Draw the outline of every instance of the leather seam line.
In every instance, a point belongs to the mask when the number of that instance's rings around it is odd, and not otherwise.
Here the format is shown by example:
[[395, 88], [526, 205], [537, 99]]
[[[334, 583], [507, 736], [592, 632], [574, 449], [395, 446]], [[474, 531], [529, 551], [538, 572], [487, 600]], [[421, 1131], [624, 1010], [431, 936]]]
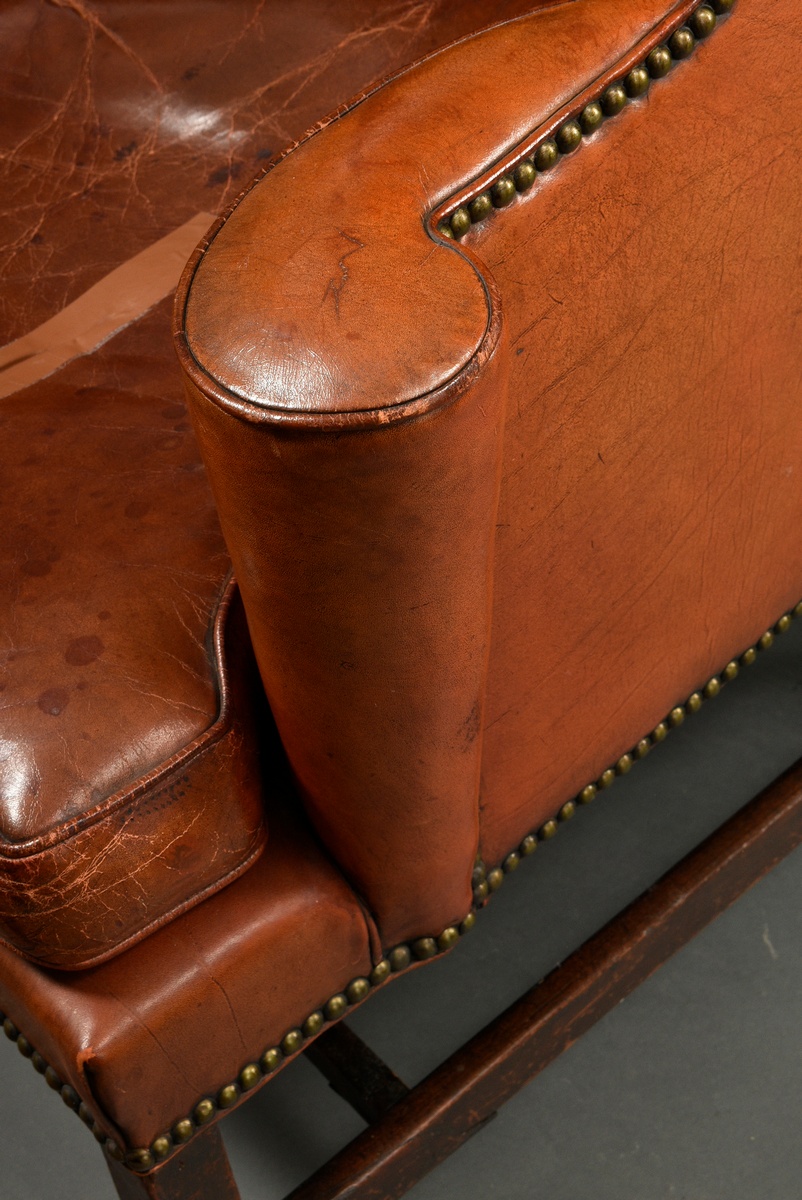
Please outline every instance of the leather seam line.
[[700, 4], [693, 0], [660, 22], [623, 60], [628, 59], [636, 48], [643, 48], [637, 65], [623, 69], [619, 63], [543, 123], [498, 163], [436, 207], [429, 218], [429, 227], [443, 239], [458, 241], [497, 210], [508, 207], [520, 194], [526, 194], [541, 175], [552, 170], [564, 158], [578, 149], [610, 119], [620, 114], [631, 101], [646, 97], [652, 82], [672, 74], [677, 64], [690, 56], [700, 41], [709, 37], [734, 5], [734, 0], [712, 0]]
[[477, 912], [502, 885], [506, 875], [517, 869], [522, 857], [530, 857], [540, 842], [550, 840], [577, 811], [577, 805], [587, 805], [619, 776], [625, 774], [671, 731], [700, 710], [705, 701], [715, 697], [764, 651], [802, 615], [802, 599], [749, 646], [680, 703], [676, 704], [650, 733], [563, 806], [556, 815], [527, 836], [503, 860], [501, 865], [488, 870], [481, 858], [477, 858], [474, 874], [474, 904], [461, 923], [446, 927], [438, 936], [424, 936], [392, 948], [373, 968], [368, 977], [357, 977], [304, 1019], [300, 1026], [289, 1030], [277, 1045], [268, 1047], [259, 1058], [244, 1065], [233, 1080], [197, 1102], [190, 1113], [154, 1139], [150, 1145], [125, 1152], [113, 1138], [107, 1136], [87, 1105], [70, 1085], [64, 1082], [21, 1032], [11, 1018], [0, 1013], [5, 1033], [49, 1084], [89, 1127], [106, 1152], [135, 1172], [147, 1173], [178, 1151], [201, 1128], [238, 1103], [300, 1053], [331, 1024], [339, 1020], [394, 977], [450, 950], [475, 924]]

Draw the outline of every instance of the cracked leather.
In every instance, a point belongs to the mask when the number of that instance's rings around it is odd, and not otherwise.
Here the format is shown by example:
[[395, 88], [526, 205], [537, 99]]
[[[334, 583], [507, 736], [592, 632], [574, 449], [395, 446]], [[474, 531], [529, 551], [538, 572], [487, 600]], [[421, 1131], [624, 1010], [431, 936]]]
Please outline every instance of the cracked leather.
[[[0, 792], [0, 937], [31, 958], [52, 966], [76, 968], [118, 951], [245, 869], [265, 841], [257, 751], [248, 727], [251, 685], [238, 599], [229, 597], [237, 654], [226, 643], [219, 607], [230, 565], [189, 423], [169, 338], [168, 306], [161, 305], [99, 350], [3, 401], [4, 550]], [[4, 235], [0, 256], [0, 339], [7, 342], [39, 325], [115, 268], [200, 211], [221, 207], [263, 159], [372, 79], [488, 20], [480, 4], [467, 4], [458, 14], [436, 3], [307, 4], [303, 12], [252, 5], [111, 5], [72, 0], [31, 2], [5, 6], [0, 15], [4, 86], [0, 196]], [[521, 11], [520, 0], [499, 11]]]

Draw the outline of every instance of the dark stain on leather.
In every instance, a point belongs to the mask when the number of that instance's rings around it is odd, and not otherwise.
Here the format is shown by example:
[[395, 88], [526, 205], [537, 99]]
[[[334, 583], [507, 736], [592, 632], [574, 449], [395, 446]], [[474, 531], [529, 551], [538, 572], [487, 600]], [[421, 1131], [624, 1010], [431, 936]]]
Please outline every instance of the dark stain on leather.
[[56, 687], [45, 691], [40, 695], [37, 701], [37, 706], [42, 712], [52, 716], [59, 716], [69, 702], [69, 696], [66, 689]]
[[105, 647], [101, 639], [93, 634], [73, 639], [69, 644], [64, 658], [70, 666], [86, 666], [97, 660], [103, 654]]

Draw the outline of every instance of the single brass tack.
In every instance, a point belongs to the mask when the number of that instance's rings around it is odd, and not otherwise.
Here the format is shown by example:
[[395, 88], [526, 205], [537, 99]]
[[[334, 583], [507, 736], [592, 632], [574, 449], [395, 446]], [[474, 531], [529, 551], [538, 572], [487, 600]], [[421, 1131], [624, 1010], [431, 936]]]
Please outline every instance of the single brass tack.
[[735, 660], [731, 660], [726, 666], [721, 674], [726, 683], [731, 681], [739, 674], [739, 663]]
[[393, 973], [403, 970], [410, 965], [411, 955], [409, 947], [405, 945], [401, 945], [394, 948], [388, 956]]
[[31, 1058], [31, 1061], [34, 1068], [39, 1074], [44, 1075], [48, 1065], [42, 1056], [38, 1051], [34, 1051]]
[[625, 775], [630, 771], [634, 761], [632, 756], [628, 753], [625, 753], [617, 762], [615, 768], [616, 774], [621, 775]]
[[574, 800], [568, 800], [561, 808], [558, 815], [561, 821], [568, 821], [575, 815], [576, 809], [576, 805]]
[[82, 1122], [91, 1128], [94, 1123], [94, 1117], [90, 1109], [82, 1102], [80, 1103], [78, 1111], [78, 1115]]
[[555, 141], [548, 139], [540, 144], [535, 151], [534, 160], [537, 170], [541, 172], [548, 170], [555, 165], [559, 158], [559, 152]]
[[586, 135], [592, 134], [599, 126], [602, 123], [604, 115], [601, 106], [598, 102], [594, 101], [585, 106], [579, 117], [579, 122], [582, 132]]
[[716, 697], [720, 693], [721, 687], [721, 681], [717, 676], [713, 676], [705, 685], [704, 690], [705, 697], [709, 699]]
[[664, 721], [660, 721], [651, 734], [651, 738], [653, 742], [658, 743], [662, 742], [666, 737], [668, 733], [668, 724]]
[[31, 1058], [34, 1052], [33, 1048], [27, 1040], [22, 1034], [19, 1034], [16, 1040], [16, 1044], [19, 1051], [25, 1058]]
[[615, 770], [612, 768], [607, 768], [600, 776], [597, 782], [597, 787], [600, 791], [610, 787], [615, 779]]
[[605, 116], [610, 117], [619, 114], [627, 103], [627, 95], [624, 87], [620, 84], [613, 84], [606, 89], [601, 98], [601, 106]]
[[672, 728], [676, 728], [684, 722], [686, 714], [683, 706], [677, 706], [672, 709], [668, 716], [668, 723]]
[[798, 618], [802, 616], [802, 600], [793, 608], [793, 616]]
[[699, 692], [694, 692], [689, 697], [685, 705], [686, 711], [692, 715], [697, 713], [701, 709], [703, 702], [703, 698]]
[[347, 997], [341, 993], [333, 996], [328, 1000], [324, 1006], [324, 1010], [326, 1018], [331, 1021], [336, 1020], [343, 1015], [347, 1008], [348, 1004]]
[[513, 173], [513, 177], [516, 189], [520, 192], [528, 190], [534, 182], [536, 177], [536, 170], [532, 162], [528, 159], [525, 159], [516, 166]]
[[74, 1111], [78, 1110], [80, 1103], [80, 1098], [75, 1090], [70, 1085], [64, 1084], [61, 1090], [61, 1097], [63, 1102]]
[[155, 1139], [150, 1148], [153, 1156], [156, 1161], [163, 1161], [170, 1153], [172, 1149], [172, 1144], [170, 1138], [164, 1134]]
[[370, 976], [370, 982], [375, 986], [384, 982], [389, 976], [391, 972], [391, 965], [387, 959], [383, 959], [373, 967]]
[[471, 881], [472, 887], [477, 887], [486, 877], [486, 870], [483, 864], [482, 866], [473, 869]]
[[215, 1110], [215, 1104], [213, 1100], [209, 1098], [205, 1098], [196, 1105], [193, 1111], [193, 1116], [196, 1124], [201, 1125], [205, 1124], [214, 1116]]
[[9, 1017], [4, 1019], [3, 1025], [3, 1029], [8, 1039], [16, 1042], [19, 1036], [19, 1031]]
[[281, 1051], [278, 1047], [274, 1047], [267, 1050], [260, 1058], [260, 1067], [265, 1074], [269, 1074], [275, 1071], [281, 1063], [283, 1057]]
[[716, 24], [716, 15], [713, 9], [707, 4], [703, 4], [696, 10], [690, 18], [688, 23], [693, 33], [697, 38], [702, 39], [707, 37], [714, 31]]
[[459, 940], [460, 934], [458, 928], [451, 926], [443, 930], [437, 939], [437, 946], [442, 951], [450, 950]]
[[488, 872], [487, 880], [487, 884], [490, 890], [494, 892], [500, 888], [504, 881], [504, 873], [502, 869], [498, 868], [495, 868]]
[[646, 59], [646, 67], [651, 78], [662, 78], [670, 71], [672, 64], [672, 57], [668, 47], [663, 44], [654, 48], [649, 54]]
[[747, 666], [752, 664], [756, 661], [757, 653], [755, 647], [750, 647], [742, 654], [740, 660], [741, 664]]
[[281, 1047], [284, 1054], [289, 1056], [300, 1050], [303, 1044], [304, 1038], [302, 1031], [296, 1028], [288, 1032], [283, 1038], [281, 1042]]
[[486, 900], [489, 894], [489, 888], [486, 880], [484, 880], [473, 889], [473, 893], [474, 901], [479, 904]]
[[416, 958], [420, 960], [426, 960], [434, 957], [437, 953], [438, 948], [435, 939], [431, 937], [423, 937], [415, 940], [412, 944], [412, 950]]
[[240, 1093], [237, 1085], [232, 1083], [221, 1088], [217, 1095], [217, 1104], [219, 1108], [223, 1110], [231, 1107], [236, 1103], [239, 1098]]
[[635, 758], [639, 760], [644, 758], [650, 751], [652, 747], [652, 743], [650, 737], [645, 737], [640, 740], [635, 747], [633, 753]]
[[56, 1072], [52, 1067], [48, 1066], [45, 1071], [44, 1076], [46, 1082], [53, 1090], [60, 1091], [62, 1086], [63, 1086], [62, 1081]]
[[532, 834], [528, 834], [522, 841], [520, 845], [520, 851], [522, 855], [529, 856], [535, 852], [537, 848], [538, 842], [536, 835]]
[[713, 8], [714, 12], [720, 15], [728, 14], [734, 6], [735, 0], [711, 0], [711, 7]]
[[355, 1004], [363, 1000], [370, 993], [370, 984], [367, 978], [359, 977], [350, 982], [346, 990], [348, 1000], [351, 1004]]
[[180, 1120], [173, 1126], [172, 1133], [173, 1140], [179, 1144], [183, 1144], [191, 1138], [194, 1132], [194, 1124], [188, 1117]]
[[442, 222], [437, 226], [437, 230], [441, 237], [453, 240], [454, 235], [449, 224]]
[[774, 639], [774, 631], [768, 630], [759, 638], [758, 645], [761, 650], [765, 650], [772, 646]]
[[783, 634], [790, 628], [792, 619], [790, 614], [784, 614], [778, 621], [775, 626], [775, 632], [779, 634]]
[[258, 1064], [254, 1063], [250, 1063], [243, 1067], [238, 1077], [241, 1088], [246, 1091], [254, 1087], [262, 1079], [262, 1073]]
[[153, 1155], [149, 1149], [142, 1148], [129, 1152], [126, 1156], [126, 1164], [133, 1170], [139, 1173], [145, 1173], [153, 1168], [155, 1164], [155, 1160]]
[[597, 788], [594, 782], [585, 786], [581, 791], [578, 798], [581, 804], [585, 805], [591, 803], [597, 794]]
[[492, 200], [493, 205], [497, 207], [504, 207], [511, 203], [516, 195], [516, 189], [513, 179], [509, 176], [503, 176], [494, 183], [491, 190]]
[[669, 48], [674, 59], [684, 59], [692, 53], [695, 43], [694, 35], [688, 27], [684, 26], [675, 31], [671, 36], [669, 40]]
[[628, 97], [635, 98], [642, 96], [647, 92], [650, 81], [648, 70], [644, 66], [639, 66], [632, 69], [626, 77], [624, 83]]
[[512, 851], [507, 856], [502, 863], [502, 867], [505, 873], [508, 873], [514, 871], [518, 868], [520, 861], [520, 856], [518, 852]]
[[559, 828], [556, 819], [548, 819], [539, 830], [539, 837], [544, 840], [547, 840], [553, 837], [557, 834]]
[[457, 238], [461, 237], [470, 229], [471, 221], [469, 213], [464, 207], [460, 207], [451, 215], [450, 224], [453, 235]]
[[579, 124], [576, 120], [569, 120], [556, 131], [555, 140], [561, 153], [568, 154], [577, 149], [581, 143], [582, 139], [582, 130]]
[[125, 1158], [122, 1148], [112, 1139], [107, 1139], [105, 1146], [106, 1153], [113, 1159], [119, 1162], [123, 1162]]
[[472, 223], [478, 223], [485, 219], [493, 210], [493, 203], [489, 194], [485, 192], [471, 200], [468, 206], [470, 216]]
[[303, 1024], [303, 1034], [307, 1037], [313, 1037], [317, 1035], [323, 1027], [325, 1020], [323, 1013], [319, 1011], [315, 1011], [307, 1017]]
[[476, 917], [475, 913], [471, 911], [472, 912], [467, 913], [460, 926], [460, 933], [464, 934], [471, 931], [474, 927], [476, 923]]

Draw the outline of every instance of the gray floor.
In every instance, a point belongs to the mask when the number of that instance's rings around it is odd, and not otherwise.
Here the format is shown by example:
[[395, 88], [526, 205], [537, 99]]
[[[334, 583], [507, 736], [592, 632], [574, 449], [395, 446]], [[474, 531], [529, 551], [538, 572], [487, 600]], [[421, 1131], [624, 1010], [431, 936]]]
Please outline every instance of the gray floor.
[[[472, 1196], [564, 1200], [794, 1200], [802, 1196], [802, 853], [795, 853], [517, 1096], [488, 1127], [409, 1194], [415, 1200], [446, 1200]], [[397, 981], [351, 1018], [354, 1028], [409, 1082], [416, 1081], [568, 953], [802, 752], [802, 621], [718, 698], [520, 868], [481, 916], [473, 933], [445, 960]], [[305, 1061], [299, 1061], [223, 1124], [243, 1200], [277, 1200], [363, 1126]], [[3, 1075], [0, 1104], [4, 1143], [0, 1182], [1, 1200], [111, 1200], [113, 1192], [92, 1138], [8, 1043], [0, 1052]]]

